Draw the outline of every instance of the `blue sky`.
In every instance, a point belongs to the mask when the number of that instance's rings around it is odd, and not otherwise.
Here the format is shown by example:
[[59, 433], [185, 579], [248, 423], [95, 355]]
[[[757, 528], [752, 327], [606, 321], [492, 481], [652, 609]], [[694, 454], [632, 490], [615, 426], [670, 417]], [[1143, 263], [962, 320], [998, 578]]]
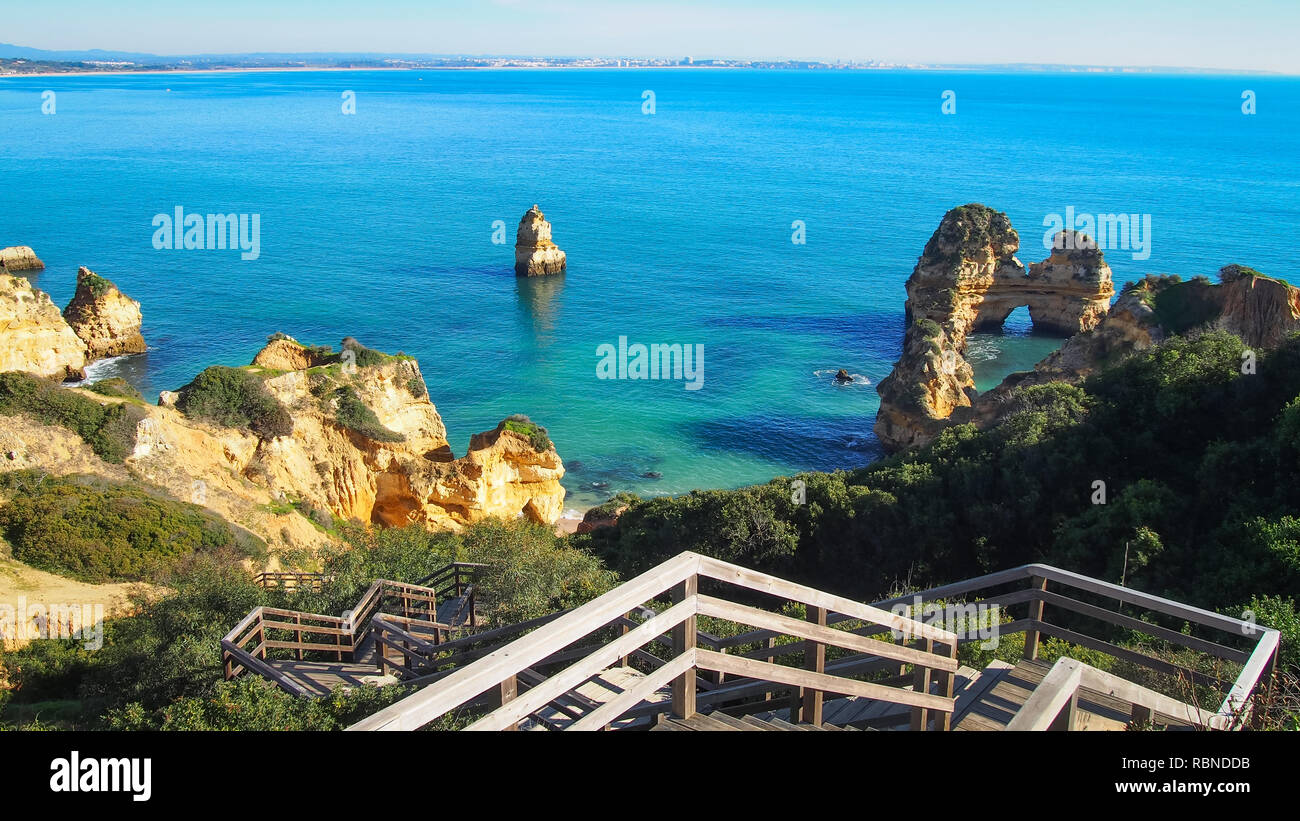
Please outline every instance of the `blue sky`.
[[348, 51], [459, 54], [663, 56], [818, 59], [878, 59], [899, 62], [994, 63], [1028, 62], [1104, 65], [1152, 65], [1300, 72], [1300, 1], [1260, 0], [1205, 2], [1201, 0], [1086, 0], [1082, 3], [1047, 0], [699, 0], [350, 0], [170, 0], [0, 0], [0, 41], [47, 49], [100, 48], [165, 54], [268, 51]]

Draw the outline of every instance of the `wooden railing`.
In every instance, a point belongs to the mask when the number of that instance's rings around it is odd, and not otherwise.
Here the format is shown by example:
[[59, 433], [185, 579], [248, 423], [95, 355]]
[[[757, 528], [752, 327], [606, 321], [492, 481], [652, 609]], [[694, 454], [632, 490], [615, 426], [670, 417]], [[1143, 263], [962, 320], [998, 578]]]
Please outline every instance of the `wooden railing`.
[[1183, 720], [1194, 726], [1209, 729], [1228, 729], [1228, 723], [1223, 716], [1203, 710], [1068, 657], [1061, 657], [1008, 724], [1007, 730], [1031, 731], [1052, 730], [1069, 731], [1077, 726], [1079, 691], [1085, 689], [1099, 692], [1106, 696], [1120, 699], [1133, 705], [1131, 718], [1138, 726], [1150, 724], [1157, 713]]
[[[669, 560], [596, 599], [570, 611], [533, 622], [529, 633], [437, 678], [437, 686], [428, 686], [348, 729], [417, 729], [457, 708], [487, 700], [497, 707], [469, 727], [476, 730], [511, 729], [543, 708], [563, 703], [577, 687], [612, 665], [633, 657], [658, 661], [647, 675], [612, 699], [578, 716], [566, 729], [599, 730], [628, 715], [645, 713], [641, 703], [661, 688], [671, 686], [671, 702], [664, 709], [687, 719], [706, 701], [740, 697], [740, 690], [791, 688], [799, 695], [798, 719], [819, 724], [825, 693], [876, 699], [910, 708], [914, 729], [948, 729], [953, 708], [953, 676], [956, 671], [957, 635], [940, 628], [772, 576], [688, 552]], [[765, 657], [726, 653], [714, 636], [715, 650], [700, 646], [697, 618], [703, 614], [799, 639], [804, 663], [797, 668], [767, 660], [791, 651], [788, 645], [769, 649]], [[910, 689], [848, 677], [856, 672], [826, 661], [827, 646], [852, 651], [891, 668], [911, 666]], [[805, 605], [807, 618], [797, 619], [698, 592], [701, 579]], [[894, 631], [914, 639], [917, 646], [880, 641], [829, 626], [830, 615], [867, 623], [877, 632]], [[419, 648], [444, 664], [458, 652], [469, 654], [472, 641], [484, 642], [484, 633], [453, 647], [455, 642]], [[629, 618], [667, 594], [673, 605], [640, 621]], [[667, 636], [671, 658], [651, 657], [645, 647]], [[547, 676], [534, 675], [538, 666], [569, 664]], [[715, 676], [701, 696], [701, 673]], [[724, 675], [739, 678], [723, 686]]]
[[[296, 694], [305, 694], [306, 690], [268, 663], [270, 651], [291, 651], [296, 660], [302, 660], [310, 653], [340, 661], [354, 661], [371, 628], [373, 619], [381, 613], [408, 626], [419, 622], [421, 632], [437, 641], [446, 640], [461, 623], [454, 619], [444, 624], [438, 620], [437, 604], [449, 594], [465, 598], [460, 610], [469, 607], [467, 622], [473, 626], [473, 575], [478, 566], [453, 563], [428, 578], [442, 585], [441, 592], [436, 587], [379, 579], [369, 586], [352, 609], [339, 616], [335, 616], [263, 606], [255, 608], [221, 640], [224, 672], [227, 681], [248, 670], [264, 676], [287, 691]], [[383, 657], [383, 645], [379, 645], [379, 655]]]
[[286, 590], [310, 589], [316, 591], [322, 590], [323, 584], [331, 578], [324, 574], [318, 573], [291, 571], [283, 571], [279, 572], [264, 572], [254, 576], [254, 581], [257, 585], [266, 589], [276, 588]]
[[[1269, 686], [1276, 657], [1279, 633], [1273, 629], [1046, 565], [1032, 564], [879, 602], [874, 605], [883, 609], [920, 600], [925, 603], [975, 598], [982, 604], [1006, 608], [1026, 606], [1025, 616], [1000, 625], [999, 637], [1024, 633], [1024, 658], [1037, 659], [1041, 636], [1051, 636], [1172, 678], [1189, 686], [1209, 686], [1225, 694], [1212, 719], [1191, 723], [1219, 729], [1238, 729], [1249, 719], [1256, 692]], [[1149, 636], [1241, 668], [1234, 679], [1211, 675], [1082, 631], [1082, 623], [1099, 623]], [[1158, 693], [1083, 664], [1077, 685], [1105, 691], [1109, 689], [1140, 695]], [[1137, 617], [1144, 614], [1150, 619], [1162, 616], [1182, 622], [1182, 630], [1159, 625]], [[1069, 628], [1049, 619], [1049, 606], [1054, 613], [1068, 613], [1072, 622]], [[1082, 593], [1115, 603], [1115, 610], [1079, 599]], [[983, 640], [972, 631], [959, 631], [959, 642]], [[1133, 717], [1140, 722], [1151, 717], [1139, 701]], [[1214, 637], [1183, 631], [1193, 627]], [[1062, 671], [1057, 678], [1073, 675]], [[1125, 604], [1132, 610], [1121, 612]], [[1228, 641], [1245, 647], [1229, 646]], [[1179, 715], [1163, 709], [1166, 715]], [[1060, 669], [1073, 670], [1071, 664]]]

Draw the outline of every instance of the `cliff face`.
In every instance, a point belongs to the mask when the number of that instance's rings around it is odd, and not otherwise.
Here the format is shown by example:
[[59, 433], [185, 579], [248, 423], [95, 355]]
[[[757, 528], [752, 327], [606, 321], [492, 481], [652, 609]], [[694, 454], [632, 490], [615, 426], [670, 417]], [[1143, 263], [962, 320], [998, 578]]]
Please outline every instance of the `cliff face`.
[[[341, 517], [390, 526], [418, 523], [437, 529], [456, 529], [488, 517], [518, 517], [553, 524], [561, 514], [565, 492], [560, 483], [565, 471], [552, 445], [540, 451], [524, 436], [503, 428], [473, 437], [468, 454], [457, 460], [451, 452], [444, 424], [427, 395], [417, 362], [405, 357], [384, 357], [376, 364], [341, 362], [338, 356], [321, 363], [322, 355], [287, 338], [274, 340], [256, 357], [252, 373], [265, 375], [264, 390], [293, 417], [291, 434], [264, 439], [244, 430], [216, 429], [186, 418], [185, 425], [204, 428], [224, 442], [217, 451], [224, 468], [279, 496], [306, 501]], [[266, 371], [270, 366], [316, 361], [305, 368], [279, 373]], [[356, 421], [370, 415], [369, 423]]]
[[88, 361], [129, 354], [143, 353], [146, 349], [146, 342], [141, 334], [142, 316], [139, 303], [127, 297], [111, 282], [97, 275], [84, 266], [78, 270], [77, 288], [72, 300], [63, 312], [64, 318], [76, 334], [86, 343]]
[[67, 323], [47, 294], [32, 287], [27, 279], [0, 273], [0, 371], [24, 371], [46, 377], [61, 379], [84, 379], [84, 369], [87, 359], [87, 347]]
[[933, 234], [907, 283], [906, 328], [902, 355], [890, 375], [876, 386], [882, 402], [874, 428], [880, 441], [891, 450], [926, 443], [941, 431], [955, 412], [972, 406], [976, 396], [972, 369], [965, 356], [968, 333], [983, 328], [999, 328], [1014, 308], [1027, 305], [1035, 326], [1069, 334], [1093, 328], [1105, 314], [1113, 292], [1110, 270], [1099, 251], [1086, 248], [1090, 244], [1080, 234], [1067, 243], [1062, 235], [1049, 258], [1026, 269], [1015, 255], [1020, 241], [1005, 214], [974, 204], [949, 210]]
[[0, 272], [14, 272], [28, 270], [44, 270], [44, 264], [36, 255], [32, 248], [25, 246], [14, 246], [0, 249]]
[[551, 239], [551, 224], [544, 217], [538, 206], [534, 205], [521, 219], [517, 231], [517, 240], [515, 248], [515, 268], [517, 276], [537, 276], [563, 273], [566, 268], [566, 256]]
[[[1219, 285], [1202, 276], [1185, 282], [1176, 276], [1151, 276], [1127, 286], [1108, 309], [1112, 289], [1110, 271], [1099, 251], [1089, 249], [1081, 234], [1072, 238], [1073, 251], [1054, 250], [1046, 261], [1032, 265], [1023, 279], [1015, 279], [1014, 248], [997, 215], [985, 214], [972, 220], [967, 213], [937, 232], [909, 282], [908, 316], [913, 318], [906, 332], [903, 355], [888, 379], [880, 382], [881, 405], [875, 429], [882, 442], [893, 450], [926, 443], [949, 425], [971, 422], [982, 428], [998, 423], [1014, 404], [1008, 401], [1016, 389], [1056, 381], [1075, 383], [1131, 354], [1155, 346], [1172, 335], [1219, 329], [1236, 334], [1251, 348], [1270, 348], [1300, 331], [1300, 289], [1238, 264], [1222, 268]], [[1072, 334], [1057, 350], [1035, 365], [1034, 371], [1010, 374], [1001, 384], [982, 394], [976, 394], [963, 355], [966, 332], [984, 325], [999, 326], [1009, 311], [1027, 303], [1036, 325]]]

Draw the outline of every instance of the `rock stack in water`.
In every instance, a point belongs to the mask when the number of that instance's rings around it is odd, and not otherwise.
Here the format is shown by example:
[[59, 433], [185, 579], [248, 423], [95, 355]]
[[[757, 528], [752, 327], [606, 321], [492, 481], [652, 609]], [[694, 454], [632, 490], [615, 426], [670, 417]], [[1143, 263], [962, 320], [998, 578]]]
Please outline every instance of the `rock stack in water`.
[[538, 276], [564, 273], [566, 268], [566, 255], [551, 239], [551, 226], [535, 203], [530, 210], [525, 213], [518, 226], [515, 250], [515, 269], [518, 276]]
[[43, 270], [45, 266], [42, 261], [38, 258], [32, 248], [25, 246], [14, 246], [0, 249], [0, 271], [7, 272], [14, 272], [28, 270]]
[[902, 355], [890, 375], [877, 386], [881, 401], [874, 431], [887, 449], [896, 450], [926, 443], [954, 421], [964, 421], [977, 395], [971, 366], [965, 357], [967, 335], [973, 331], [999, 328], [1016, 307], [1027, 306], [1035, 328], [1065, 334], [1091, 331], [1106, 316], [1114, 291], [1109, 267], [1091, 239], [1081, 234], [1058, 236], [1048, 260], [1025, 267], [1016, 256], [1020, 239], [1005, 214], [977, 203], [949, 210], [930, 239], [907, 282], [906, 327]]
[[141, 334], [142, 316], [139, 303], [123, 294], [112, 282], [99, 276], [84, 266], [78, 270], [77, 288], [73, 299], [63, 311], [64, 318], [79, 338], [86, 343], [88, 361], [144, 352], [147, 346]]

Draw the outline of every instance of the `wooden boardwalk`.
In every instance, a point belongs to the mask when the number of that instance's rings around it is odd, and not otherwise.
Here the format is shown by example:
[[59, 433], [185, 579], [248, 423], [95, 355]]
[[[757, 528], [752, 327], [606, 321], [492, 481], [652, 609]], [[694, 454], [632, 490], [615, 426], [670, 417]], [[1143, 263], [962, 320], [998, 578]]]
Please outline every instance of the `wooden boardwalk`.
[[666, 716], [650, 730], [655, 731], [846, 731], [857, 731], [857, 727], [843, 727], [824, 722], [821, 726], [805, 723], [794, 724], [777, 717], [762, 719], [752, 714], [737, 718], [718, 712], [709, 714], [697, 714], [688, 719], [679, 719]]
[[[963, 709], [960, 704], [955, 715], [954, 730], [973, 731], [1003, 731], [1042, 682], [1053, 665], [1039, 660], [1021, 660], [1013, 667], [1003, 664], [994, 672], [985, 671], [988, 677], [980, 691]], [[1134, 704], [1087, 688], [1081, 688], [1078, 697], [1078, 715], [1073, 730], [1124, 730], [1129, 725]], [[1185, 719], [1162, 713], [1155, 713], [1155, 723], [1171, 729], [1191, 729], [1191, 724]]]
[[[340, 686], [362, 686], [366, 684], [384, 685], [399, 682], [399, 678], [390, 674], [381, 674], [373, 636], [367, 634], [357, 642], [350, 661], [308, 661], [289, 659], [267, 659], [267, 664], [314, 696], [323, 696]], [[436, 607], [438, 623], [458, 629], [467, 628], [470, 619], [465, 596], [440, 601]]]

